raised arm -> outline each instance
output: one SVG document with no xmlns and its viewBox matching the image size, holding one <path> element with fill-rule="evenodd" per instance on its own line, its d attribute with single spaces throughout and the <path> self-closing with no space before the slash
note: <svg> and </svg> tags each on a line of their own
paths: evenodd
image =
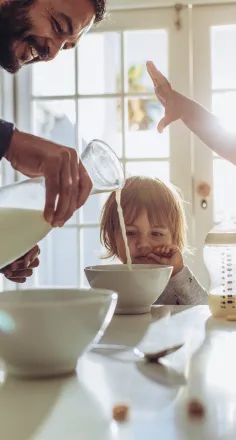
<svg viewBox="0 0 236 440">
<path fill-rule="evenodd" d="M 152 62 L 147 62 L 147 68 L 148 72 L 153 82 L 156 95 L 159 100 L 165 108 L 165 115 L 158 125 L 158 131 L 162 132 L 164 128 L 174 121 L 181 119 L 188 128 L 208 147 L 222 157 L 236 165 L 236 137 L 223 128 L 216 116 L 215 116 L 196 102 L 173 90 L 169 81 L 156 68 Z"/>
</svg>

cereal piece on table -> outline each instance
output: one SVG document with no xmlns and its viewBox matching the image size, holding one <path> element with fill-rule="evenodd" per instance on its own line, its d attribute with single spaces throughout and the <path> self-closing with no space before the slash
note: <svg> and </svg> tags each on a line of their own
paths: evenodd
<svg viewBox="0 0 236 440">
<path fill-rule="evenodd" d="M 126 404 L 116 404 L 113 408 L 113 419 L 118 422 L 122 422 L 127 421 L 129 414 L 129 406 Z"/>
<path fill-rule="evenodd" d="M 188 412 L 191 417 L 201 418 L 204 417 L 205 411 L 203 404 L 199 401 L 195 399 L 192 399 L 188 404 Z"/>
</svg>

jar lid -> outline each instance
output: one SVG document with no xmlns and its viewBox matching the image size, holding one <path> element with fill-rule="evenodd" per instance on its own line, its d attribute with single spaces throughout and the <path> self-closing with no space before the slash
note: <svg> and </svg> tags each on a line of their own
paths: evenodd
<svg viewBox="0 0 236 440">
<path fill-rule="evenodd" d="M 232 221 L 227 221 L 218 225 L 211 230 L 207 235 L 205 240 L 205 244 L 214 245 L 236 245 L 236 224 Z"/>
<path fill-rule="evenodd" d="M 236 246 L 236 233 L 234 232 L 212 232 L 208 233 L 205 240 L 205 244 L 214 245 L 228 245 L 235 244 Z"/>
</svg>

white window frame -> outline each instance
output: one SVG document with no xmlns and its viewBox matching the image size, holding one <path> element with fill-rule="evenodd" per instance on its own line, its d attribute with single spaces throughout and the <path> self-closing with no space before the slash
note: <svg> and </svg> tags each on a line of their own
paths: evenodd
<svg viewBox="0 0 236 440">
<path fill-rule="evenodd" d="M 190 65 L 187 54 L 190 53 L 191 45 L 189 35 L 189 31 L 190 19 L 192 11 L 186 7 L 182 10 L 181 14 L 182 28 L 178 31 L 175 25 L 176 17 L 176 13 L 174 8 L 157 8 L 142 10 L 117 11 L 112 13 L 112 19 L 103 22 L 99 27 L 93 29 L 93 32 L 118 32 L 138 30 L 168 29 L 169 57 L 169 76 L 170 80 L 178 90 L 187 95 L 190 95 L 191 91 Z M 194 246 L 194 223 L 192 205 L 193 196 L 192 181 L 192 167 L 186 165 L 192 163 L 191 138 L 189 131 L 181 123 L 177 122 L 170 127 L 170 177 L 172 182 L 177 186 L 184 191 L 185 200 L 188 204 L 187 211 L 187 218 L 189 227 L 188 236 L 190 244 Z M 21 70 L 16 77 L 16 105 L 15 110 L 17 126 L 24 131 L 31 132 L 32 128 L 30 123 L 31 115 L 31 68 L 28 67 Z M 80 231 L 84 228 L 98 227 L 98 223 L 88 224 L 83 224 L 78 220 L 77 226 L 78 230 L 79 267 L 78 270 L 81 275 L 83 271 L 83 255 L 81 247 L 83 245 L 80 240 Z M 89 95 L 89 98 L 116 97 L 120 97 L 123 103 L 123 111 L 124 109 L 124 98 L 128 96 L 123 90 L 121 94 L 95 95 Z M 154 157 L 145 160 L 159 162 L 166 159 L 161 159 Z M 124 77 L 124 72 L 123 51 L 122 54 L 122 77 Z M 152 97 L 155 95 L 145 93 L 145 97 Z M 80 98 L 77 88 L 75 98 Z M 122 162 L 125 163 L 126 159 L 122 156 Z M 55 97 L 46 97 L 46 99 L 55 99 Z M 146 159 L 135 159 L 142 162 Z M 74 68 L 77 70 L 77 61 Z M 74 225 L 68 225 L 67 227 L 74 227 Z M 86 94 L 81 97 L 86 99 Z M 190 266 L 194 263 L 189 261 Z M 123 143 L 124 141 L 124 130 L 123 132 Z M 129 162 L 134 160 L 129 158 Z"/>
<path fill-rule="evenodd" d="M 196 6 L 194 9 L 192 24 L 193 58 L 193 98 L 210 111 L 212 107 L 211 57 L 211 47 L 210 30 L 211 26 L 232 25 L 236 25 L 236 5 L 227 3 L 227 5 Z M 195 195 L 194 200 L 194 214 L 197 227 L 195 233 L 196 248 L 195 261 L 196 271 L 201 274 L 201 282 L 206 286 L 208 282 L 208 275 L 204 266 L 202 252 L 206 235 L 212 228 L 214 223 L 213 214 L 213 160 L 219 160 L 213 156 L 213 152 L 207 148 L 198 138 L 193 137 L 194 147 L 194 153 L 193 157 L 194 165 L 194 191 Z M 200 182 L 206 182 L 211 186 L 212 190 L 208 200 L 208 208 L 204 210 L 201 206 L 201 196 L 197 194 L 197 188 Z"/>
</svg>

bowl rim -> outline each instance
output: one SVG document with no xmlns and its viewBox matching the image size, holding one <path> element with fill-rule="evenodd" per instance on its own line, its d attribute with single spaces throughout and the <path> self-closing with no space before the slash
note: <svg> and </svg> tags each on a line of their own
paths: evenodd
<svg viewBox="0 0 236 440">
<path fill-rule="evenodd" d="M 118 270 L 114 270 L 113 272 L 125 272 L 132 273 L 132 271 L 128 271 L 128 265 L 126 264 L 108 264 L 106 265 L 102 265 L 88 266 L 84 268 L 85 273 L 86 272 L 93 272 L 91 271 L 98 272 L 111 272 L 113 271 L 109 268 L 116 267 L 120 267 L 121 269 L 120 271 Z M 143 272 L 147 272 L 151 270 L 168 269 L 173 269 L 173 266 L 169 265 L 148 264 L 134 264 L 131 266 L 135 266 L 138 270 Z M 122 271 L 122 268 L 126 268 L 124 269 Z"/>
<path fill-rule="evenodd" d="M 52 287 L 46 286 L 44 287 L 32 288 L 28 288 L 21 290 L 14 291 L 10 290 L 6 290 L 0 293 L 0 311 L 4 308 L 57 308 L 63 306 L 80 305 L 87 304 L 91 301 L 95 300 L 99 298 L 106 298 L 110 297 L 112 302 L 118 300 L 118 295 L 115 291 L 110 289 L 96 288 L 78 288 Z M 35 291 L 38 294 L 49 292 L 48 291 L 55 292 L 55 298 L 51 299 L 43 298 L 37 298 L 37 300 L 31 299 L 27 299 L 25 300 L 22 298 L 25 292 L 26 293 L 32 292 L 32 297 Z M 66 299 L 57 299 L 56 296 L 59 292 L 67 293 L 69 292 L 74 294 L 78 293 L 82 294 L 76 297 Z M 7 299 L 7 295 L 10 295 L 8 301 Z"/>
</svg>

